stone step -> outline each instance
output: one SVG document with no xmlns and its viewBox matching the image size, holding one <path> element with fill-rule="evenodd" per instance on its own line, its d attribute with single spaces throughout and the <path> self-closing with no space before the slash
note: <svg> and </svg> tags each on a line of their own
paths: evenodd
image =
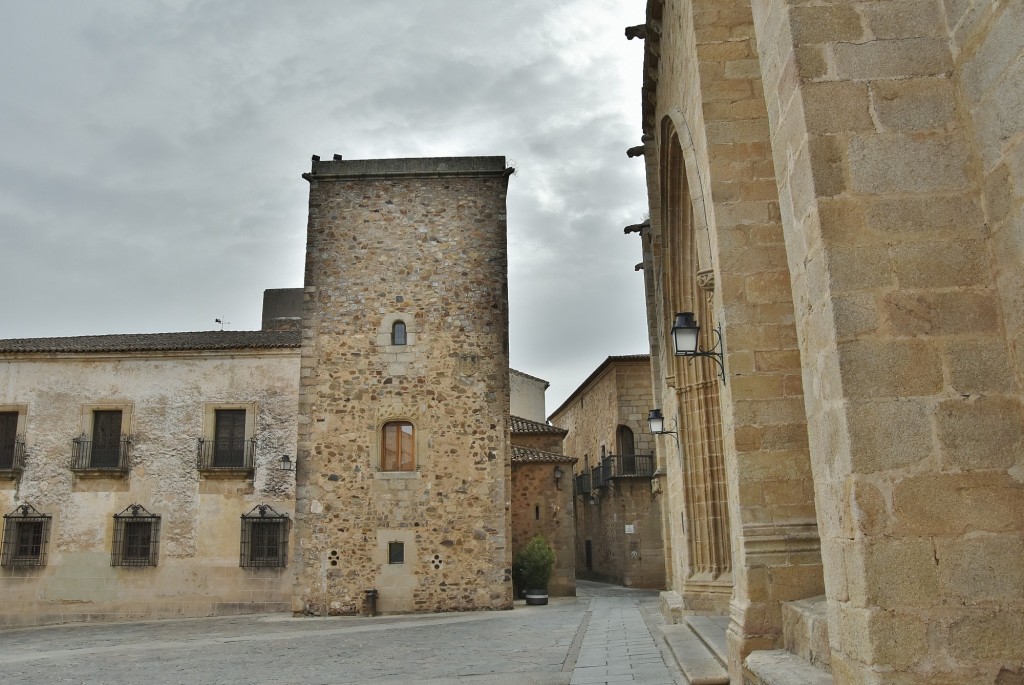
<svg viewBox="0 0 1024 685">
<path fill-rule="evenodd" d="M 782 604 L 782 610 L 784 645 L 786 650 L 809 662 L 814 666 L 830 672 L 830 652 L 826 597 L 822 596 L 788 602 Z"/>
<path fill-rule="evenodd" d="M 724 667 L 728 661 L 728 650 L 726 636 L 729 620 L 729 616 L 705 615 L 688 615 L 684 620 Z"/>
<path fill-rule="evenodd" d="M 814 666 L 797 656 L 785 650 L 764 650 L 752 652 L 745 660 L 743 669 L 744 685 L 835 685 L 831 674 Z"/>
<path fill-rule="evenodd" d="M 691 685 L 728 685 L 729 677 L 725 668 L 715 655 L 689 625 L 666 625 L 661 628 L 671 652 Z"/>
</svg>

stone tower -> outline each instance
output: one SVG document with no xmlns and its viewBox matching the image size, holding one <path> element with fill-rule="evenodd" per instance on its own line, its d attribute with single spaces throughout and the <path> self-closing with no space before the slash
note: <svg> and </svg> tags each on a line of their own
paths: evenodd
<svg viewBox="0 0 1024 685">
<path fill-rule="evenodd" d="M 511 608 L 510 489 L 506 197 L 508 176 L 503 156 L 411 159 L 315 161 L 305 178 L 310 184 L 299 418 L 294 611 L 318 614 L 351 614 L 360 611 L 366 589 L 379 590 L 377 609 L 383 613 Z"/>
</svg>

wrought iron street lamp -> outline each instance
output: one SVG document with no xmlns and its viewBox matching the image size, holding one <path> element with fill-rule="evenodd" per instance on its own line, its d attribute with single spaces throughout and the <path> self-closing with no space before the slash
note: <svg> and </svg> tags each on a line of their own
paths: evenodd
<svg viewBox="0 0 1024 685">
<path fill-rule="evenodd" d="M 714 347 L 710 350 L 700 350 L 699 345 L 699 339 L 700 327 L 694 316 L 693 312 L 676 313 L 674 325 L 671 331 L 675 355 L 691 358 L 704 357 L 711 358 L 719 367 L 719 376 L 724 384 L 726 380 L 724 368 L 724 355 L 722 347 L 722 337 L 720 327 L 713 329 L 716 339 Z"/>
</svg>

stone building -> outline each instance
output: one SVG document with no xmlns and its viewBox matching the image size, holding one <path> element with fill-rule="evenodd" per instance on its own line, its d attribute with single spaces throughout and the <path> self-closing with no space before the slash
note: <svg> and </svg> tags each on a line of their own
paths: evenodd
<svg viewBox="0 0 1024 685">
<path fill-rule="evenodd" d="M 661 503 L 665 471 L 655 472 L 654 439 L 648 429 L 646 418 L 652 405 L 649 355 L 609 356 L 550 416 L 551 423 L 563 429 L 565 453 L 580 456 L 574 472 L 576 560 L 578 576 L 635 587 L 661 589 L 665 587 L 665 550 L 663 545 Z"/>
<path fill-rule="evenodd" d="M 288 565 L 293 549 L 294 473 L 286 467 L 295 450 L 300 349 L 299 332 L 255 331 L 212 331 L 193 333 L 114 335 L 0 341 L 0 507 L 5 515 L 0 565 L 0 627 L 72 621 L 183 616 L 289 610 L 293 583 Z"/>
<path fill-rule="evenodd" d="M 349 614 L 360 610 L 367 588 L 379 590 L 378 609 L 387 612 L 505 609 L 512 607 L 511 572 L 508 321 L 505 193 L 510 172 L 502 157 L 314 161 L 309 174 L 310 196 L 299 404 L 296 578 L 293 611 L 317 614 Z"/>
<path fill-rule="evenodd" d="M 840 683 L 1010 683 L 1024 676 L 1024 459 L 1021 397 L 1024 363 L 1020 342 L 1024 321 L 1024 3 L 1004 0 L 893 0 L 886 2 L 775 0 L 648 0 L 645 22 L 626 31 L 644 41 L 641 147 L 629 150 L 646 164 L 650 219 L 640 226 L 644 257 L 654 401 L 676 435 L 657 438 L 658 465 L 667 470 L 666 526 L 671 542 L 669 605 L 726 616 L 730 682 L 766 682 L 773 667 L 793 677 L 807 670 Z M 722 379 L 716 359 L 676 357 L 670 333 L 679 313 L 691 313 L 700 327 L 700 350 L 724 350 Z"/>
</svg>

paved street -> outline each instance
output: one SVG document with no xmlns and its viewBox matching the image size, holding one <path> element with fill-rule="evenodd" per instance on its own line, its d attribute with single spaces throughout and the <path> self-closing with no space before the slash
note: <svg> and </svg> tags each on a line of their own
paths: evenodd
<svg viewBox="0 0 1024 685">
<path fill-rule="evenodd" d="M 515 611 L 362 618 L 294 618 L 284 615 L 271 615 L 64 626 L 0 631 L 0 682 L 13 684 L 90 683 L 214 684 L 355 683 L 457 685 L 510 684 L 564 685 L 632 682 L 662 685 L 685 683 L 660 637 L 657 593 L 581 582 L 578 597 L 553 599 L 547 607 L 527 607 L 518 603 Z"/>
</svg>

